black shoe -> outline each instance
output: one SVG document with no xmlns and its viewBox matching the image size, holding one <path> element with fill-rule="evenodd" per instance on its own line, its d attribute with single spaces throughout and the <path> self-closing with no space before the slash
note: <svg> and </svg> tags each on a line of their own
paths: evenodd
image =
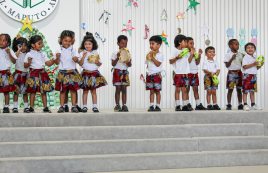
<svg viewBox="0 0 268 173">
<path fill-rule="evenodd" d="M 95 113 L 99 113 L 99 112 L 98 108 L 94 107 L 93 109 L 92 107 L 92 111 Z"/>
<path fill-rule="evenodd" d="M 28 108 L 24 108 L 24 113 L 30 113 L 30 109 Z"/>
<path fill-rule="evenodd" d="M 84 107 L 82 110 L 83 113 L 87 113 L 88 109 L 87 107 Z"/>
<path fill-rule="evenodd" d="M 3 113 L 10 113 L 10 111 L 8 107 L 4 107 L 3 109 Z"/>
<path fill-rule="evenodd" d="M 128 107 L 125 105 L 123 105 L 122 108 L 122 112 L 129 112 Z"/>
<path fill-rule="evenodd" d="M 216 104 L 217 105 L 213 105 L 213 109 L 216 110 L 221 110 L 221 108 Z"/>
<path fill-rule="evenodd" d="M 69 112 L 69 107 L 70 106 L 66 105 L 64 107 L 64 112 Z"/>
<path fill-rule="evenodd" d="M 231 104 L 227 104 L 226 106 L 226 110 L 232 110 L 232 105 Z"/>
<path fill-rule="evenodd" d="M 212 105 L 208 105 L 207 108 L 207 110 L 214 110 Z"/>
<path fill-rule="evenodd" d="M 76 106 L 74 107 L 72 107 L 71 110 L 72 113 L 78 113 L 79 112 Z"/>
<path fill-rule="evenodd" d="M 181 111 L 181 108 L 179 104 L 177 107 L 176 105 L 175 111 Z"/>
<path fill-rule="evenodd" d="M 160 112 L 161 111 L 160 107 L 156 106 L 154 110 L 156 112 Z"/>
<path fill-rule="evenodd" d="M 187 106 L 189 105 L 186 105 L 182 107 L 182 111 L 191 111 L 191 109 Z"/>
<path fill-rule="evenodd" d="M 61 106 L 58 110 L 57 112 L 60 113 L 64 113 L 65 111 L 66 105 L 65 107 Z M 69 109 L 69 108 L 68 107 L 68 109 Z"/>
<path fill-rule="evenodd" d="M 29 111 L 30 113 L 34 113 L 35 112 L 33 108 L 31 107 L 30 106 Z"/>
<path fill-rule="evenodd" d="M 193 109 L 190 103 L 188 103 L 187 106 L 190 111 L 193 111 Z"/>
<path fill-rule="evenodd" d="M 154 106 L 150 106 L 148 110 L 148 112 L 154 112 L 155 111 Z"/>
<path fill-rule="evenodd" d="M 200 104 L 196 106 L 195 110 L 206 110 L 206 109 L 202 104 L 201 102 Z"/>
<path fill-rule="evenodd" d="M 12 111 L 14 113 L 18 113 L 18 108 L 13 108 Z"/>
<path fill-rule="evenodd" d="M 45 107 L 43 110 L 44 113 L 51 113 L 51 112 L 48 107 Z"/>
<path fill-rule="evenodd" d="M 116 105 L 114 108 L 114 112 L 121 112 L 122 110 L 120 105 Z"/>
<path fill-rule="evenodd" d="M 244 107 L 241 103 L 238 107 L 238 110 L 243 110 Z"/>
<path fill-rule="evenodd" d="M 81 106 L 80 108 L 77 104 L 76 107 L 78 111 L 79 112 L 83 112 Z"/>
</svg>

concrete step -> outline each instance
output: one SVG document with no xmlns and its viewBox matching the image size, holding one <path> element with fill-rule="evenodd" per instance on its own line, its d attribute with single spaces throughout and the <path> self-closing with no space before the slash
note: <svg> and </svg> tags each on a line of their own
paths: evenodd
<svg viewBox="0 0 268 173">
<path fill-rule="evenodd" d="M 264 149 L 268 149 L 268 137 L 260 136 L 247 136 L 243 137 L 216 137 L 194 138 L 180 138 L 158 139 L 149 139 L 105 140 L 101 140 L 91 141 L 87 140 L 81 141 L 53 141 L 49 142 L 45 141 L 27 142 L 4 142 L 0 143 L 0 158 L 9 157 L 26 157 L 49 156 L 57 156 L 80 155 L 91 155 L 114 154 L 123 154 L 146 153 L 175 152 L 200 151 L 234 150 Z"/>
<path fill-rule="evenodd" d="M 98 155 L 66 156 L 59 156 L 37 157 L 25 157 L 3 158 L 0 159 L 0 172 L 3 173 L 55 173 L 77 173 L 79 172 L 88 173 L 110 171 L 125 171 L 140 170 L 171 169 L 205 167 L 216 167 L 220 166 L 224 167 L 229 166 L 243 166 L 264 165 L 268 164 L 268 150 L 238 150 L 234 151 L 216 151 L 194 152 L 155 153 L 137 154 L 104 155 Z"/>
<path fill-rule="evenodd" d="M 104 113 L 94 114 L 90 113 L 84 114 L 81 113 L 77 114 L 73 114 L 69 113 L 65 114 L 58 114 L 54 113 L 50 114 L 39 113 L 33 114 L 14 114 L 0 115 L 0 127 L 51 127 L 74 126 L 107 126 L 138 125 L 164 125 L 187 124 L 210 124 L 217 123 L 215 124 L 226 123 L 265 123 L 268 127 L 268 111 L 256 111 L 252 112 L 234 111 L 194 111 L 192 112 L 157 112 L 153 113 L 143 112 L 115 113 L 103 112 Z"/>
<path fill-rule="evenodd" d="M 55 141 L 82 140 L 98 140 L 121 139 L 138 139 L 165 138 L 198 137 L 225 136 L 260 136 L 264 135 L 264 125 L 256 123 L 240 123 L 238 124 L 198 124 L 176 125 L 164 125 L 152 126 L 148 125 L 142 126 L 107 126 L 85 127 L 86 126 L 78 127 L 27 127 L 5 128 L 0 128 L 0 141 L 3 142 L 33 141 Z"/>
</svg>

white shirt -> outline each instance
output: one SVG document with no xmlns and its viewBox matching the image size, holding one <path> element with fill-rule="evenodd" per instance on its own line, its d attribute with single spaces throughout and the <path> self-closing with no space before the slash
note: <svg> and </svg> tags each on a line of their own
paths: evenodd
<svg viewBox="0 0 268 173">
<path fill-rule="evenodd" d="M 98 66 L 94 63 L 89 63 L 88 60 L 89 56 L 94 55 L 98 55 L 98 52 L 94 50 L 95 51 L 88 52 L 87 50 L 86 58 L 85 56 L 84 62 L 82 66 L 83 69 L 90 71 L 94 71 L 98 70 L 99 66 Z M 84 52 L 84 51 L 80 53 L 79 61 L 80 60 L 81 60 L 83 56 Z"/>
<path fill-rule="evenodd" d="M 150 75 L 162 72 L 163 68 L 162 70 L 163 66 L 164 56 L 162 53 L 158 52 L 156 55 L 155 59 L 160 62 L 161 62 L 161 65 L 158 67 L 151 61 L 146 60 L 145 63 L 147 65 L 147 69 L 148 75 Z"/>
<path fill-rule="evenodd" d="M 12 61 L 11 61 L 9 56 L 6 51 L 6 49 L 1 49 L 0 47 L 0 68 L 1 72 L 3 70 L 9 70 L 12 64 Z M 10 52 L 12 56 L 16 59 L 17 59 L 17 58 L 13 50 L 10 49 Z"/>
<path fill-rule="evenodd" d="M 199 73 L 198 72 L 198 65 L 196 65 L 196 61 L 194 57 L 193 58 L 190 64 L 189 65 L 190 69 L 190 73 L 195 74 Z"/>
<path fill-rule="evenodd" d="M 209 60 L 206 58 L 203 63 L 203 70 L 206 70 L 212 73 L 216 73 L 218 69 L 219 70 L 220 69 L 217 61 L 215 60 Z"/>
<path fill-rule="evenodd" d="M 73 49 L 73 46 L 71 46 L 68 48 L 61 47 L 60 50 L 56 51 L 56 54 L 59 53 L 62 55 L 60 57 L 59 70 L 71 70 L 76 69 L 76 63 L 71 59 L 74 57 L 78 57 L 79 59 L 79 55 L 77 51 L 78 50 Z"/>
<path fill-rule="evenodd" d="M 49 59 L 43 52 L 30 49 L 32 50 L 26 54 L 24 61 L 24 63 L 28 63 L 28 59 L 31 58 L 32 58 L 32 62 L 30 66 L 30 68 L 35 69 L 43 69 L 45 66 L 45 64 L 48 60 L 49 62 Z"/>
<path fill-rule="evenodd" d="M 235 59 L 233 60 L 231 64 L 228 68 L 228 70 L 241 70 L 242 65 L 243 55 L 242 53 L 238 52 Z M 230 52 L 226 54 L 224 58 L 224 61 L 225 63 L 230 61 L 230 60 L 235 53 L 231 52 Z"/>
<path fill-rule="evenodd" d="M 25 68 L 24 65 L 24 60 L 26 56 L 26 53 L 20 53 L 17 60 L 16 59 L 15 69 L 23 72 L 27 72 L 28 70 L 28 68 Z"/>
<path fill-rule="evenodd" d="M 248 55 L 249 54 L 246 54 L 243 59 L 242 64 L 242 66 L 248 65 L 253 63 L 256 62 L 256 57 Z M 257 74 L 258 70 L 257 71 L 257 66 L 255 66 L 247 69 L 243 69 L 243 73 L 248 74 Z"/>
<path fill-rule="evenodd" d="M 188 59 L 189 59 L 190 55 L 189 52 L 187 55 L 182 58 L 178 59 L 174 64 L 172 64 L 174 68 L 174 72 L 177 74 L 186 74 L 190 73 L 190 67 Z M 177 57 L 182 51 L 183 50 L 174 49 L 174 50 L 171 55 L 173 59 L 174 58 Z"/>
<path fill-rule="evenodd" d="M 116 69 L 123 70 L 127 70 L 128 66 L 127 67 L 126 63 L 121 63 L 123 62 L 118 61 L 116 65 L 113 67 Z M 119 51 L 115 52 L 114 52 L 111 57 L 111 60 L 115 60 L 117 58 L 117 54 Z"/>
</svg>

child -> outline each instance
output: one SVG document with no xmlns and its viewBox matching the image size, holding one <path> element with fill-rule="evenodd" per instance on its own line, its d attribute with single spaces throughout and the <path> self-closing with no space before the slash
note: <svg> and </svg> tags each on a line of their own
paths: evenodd
<svg viewBox="0 0 268 173">
<path fill-rule="evenodd" d="M 0 68 L 0 93 L 4 93 L 5 104 L 3 109 L 3 113 L 10 113 L 9 107 L 9 103 L 10 99 L 9 94 L 10 92 L 14 92 L 16 90 L 16 86 L 14 84 L 14 79 L 10 71 L 11 66 L 12 62 L 13 64 L 15 63 L 17 58 L 13 50 L 10 50 L 11 40 L 10 36 L 7 34 L 0 34 L 0 63 L 1 61 Z"/>
<path fill-rule="evenodd" d="M 190 62 L 190 72 L 188 75 L 189 80 L 189 84 L 188 93 L 189 93 L 191 87 L 192 87 L 196 104 L 196 106 L 195 110 L 206 110 L 206 109 L 202 104 L 200 101 L 198 90 L 199 84 L 198 66 L 200 64 L 201 56 L 203 52 L 200 48 L 197 54 L 197 56 L 195 52 L 195 56 L 190 56 L 189 60 Z M 188 49 L 191 50 L 195 51 L 194 44 L 194 42 L 193 38 L 189 37 L 187 37 L 187 39 Z M 195 57 L 196 56 L 198 57 Z"/>
<path fill-rule="evenodd" d="M 67 90 L 68 91 L 70 91 L 71 95 L 72 105 L 71 112 L 77 113 L 79 112 L 76 105 L 77 97 L 76 99 L 77 95 L 76 93 L 79 88 L 80 84 L 81 86 L 82 79 L 79 73 L 77 72 L 76 67 L 76 62 L 77 64 L 79 60 L 78 58 L 79 56 L 77 51 L 73 49 L 72 42 L 73 44 L 73 35 L 71 31 L 66 30 L 61 33 L 59 43 L 61 45 L 61 49 L 56 54 L 56 58 L 55 63 L 60 66 L 59 67 L 59 71 L 57 79 L 56 78 L 56 83 L 55 90 L 60 91 L 60 105 L 61 105 L 57 113 L 61 113 L 65 112 L 64 105 Z"/>
<path fill-rule="evenodd" d="M 161 111 L 160 107 L 161 95 L 160 90 L 161 92 L 162 86 L 162 78 L 161 74 L 162 70 L 162 63 L 164 62 L 164 58 L 163 54 L 159 52 L 159 50 L 162 44 L 162 39 L 160 36 L 156 35 L 154 36 L 153 36 L 149 39 L 151 51 L 149 53 L 146 58 L 147 59 L 145 63 L 147 66 L 146 85 L 146 90 L 150 90 L 150 106 L 148 110 L 148 112 L 157 111 Z M 154 108 L 154 95 L 156 95 L 156 100 L 157 104 Z"/>
<path fill-rule="evenodd" d="M 29 50 L 28 47 L 28 43 L 27 39 L 17 36 L 19 37 L 14 38 L 12 48 L 15 53 L 16 51 L 17 60 L 15 66 L 15 71 L 13 75 L 14 77 L 14 82 L 16 87 L 16 91 L 14 93 L 14 104 L 13 113 L 18 113 L 18 98 L 19 94 L 22 94 L 23 95 L 24 107 L 24 113 L 29 113 L 28 102 L 28 95 L 26 92 L 26 81 L 28 73 L 28 68 L 25 68 L 24 65 L 24 61 L 26 54 Z"/>
<path fill-rule="evenodd" d="M 119 60 L 120 56 L 120 50 L 122 49 L 126 49 L 127 47 L 128 39 L 126 36 L 122 35 L 120 35 L 117 39 L 117 43 L 119 47 L 119 51 L 114 52 L 111 59 L 112 61 L 112 65 L 114 69 L 113 72 L 113 85 L 116 87 L 115 98 L 116 105 L 114 109 L 115 112 L 123 111 L 124 112 L 128 112 L 128 107 L 126 106 L 127 98 L 127 88 L 130 84 L 129 76 L 128 67 L 131 67 L 131 60 L 127 62 L 122 62 Z M 120 93 L 122 93 L 122 109 L 119 103 L 120 97 Z"/>
<path fill-rule="evenodd" d="M 225 55 L 224 62 L 227 69 L 228 67 L 228 72 L 227 76 L 226 87 L 228 90 L 227 96 L 227 100 L 228 104 L 227 105 L 226 110 L 232 110 L 231 100 L 232 98 L 232 94 L 235 87 L 236 87 L 237 93 L 238 102 L 239 102 L 238 110 L 243 110 L 242 97 L 242 91 L 241 93 L 242 85 L 242 74 L 241 69 L 242 65 L 243 55 L 242 53 L 238 52 L 239 48 L 239 43 L 237 39 L 230 39 L 228 43 L 229 47 L 231 50 L 230 52 Z"/>
<path fill-rule="evenodd" d="M 216 92 L 218 88 L 218 84 L 213 81 L 212 78 L 213 77 L 216 75 L 217 77 L 220 73 L 220 69 L 216 60 L 214 60 L 215 54 L 215 48 L 211 46 L 210 46 L 205 49 L 205 53 L 207 57 L 207 58 L 203 63 L 203 70 L 205 74 L 204 79 L 205 90 L 207 90 L 207 110 L 220 110 L 220 108 L 217 103 L 217 99 Z M 211 104 L 211 96 L 213 101 L 213 107 Z"/>
<path fill-rule="evenodd" d="M 45 66 L 51 66 L 54 64 L 54 60 L 49 60 L 49 59 L 41 50 L 43 47 L 43 41 L 42 37 L 38 35 L 35 35 L 30 38 L 29 43 L 31 47 L 31 48 L 30 52 L 26 54 L 24 61 L 24 67 L 26 68 L 30 68 L 28 77 L 26 81 L 27 88 L 25 92 L 30 93 L 30 106 L 29 111 L 34 114 L 34 103 L 36 94 L 38 91 L 41 95 L 42 100 L 44 109 L 43 110 L 44 113 L 51 113 L 51 112 L 47 106 L 47 97 L 46 93 L 54 90 L 47 72 L 45 70 Z"/>
<path fill-rule="evenodd" d="M 253 110 L 257 110 L 258 109 L 255 103 L 255 96 L 254 92 L 257 92 L 257 71 L 262 67 L 256 62 L 256 58 L 254 55 L 256 48 L 255 44 L 251 43 L 247 43 L 245 46 L 246 55 L 244 57 L 242 62 L 243 72 L 243 82 L 242 80 L 243 86 L 243 94 L 244 110 L 249 112 L 250 108 L 247 103 L 247 97 L 248 93 L 250 94 L 251 106 L 251 107 Z"/>
<path fill-rule="evenodd" d="M 174 84 L 172 84 L 176 87 L 175 90 L 175 98 L 176 106 L 175 111 L 191 111 L 192 109 L 189 103 L 189 97 L 187 88 L 189 87 L 189 82 L 188 75 L 190 72 L 189 61 L 190 63 L 190 58 L 192 58 L 195 50 L 191 50 L 190 54 L 188 53 L 184 56 L 180 55 L 184 48 L 188 49 L 187 48 L 187 40 L 186 36 L 182 35 L 177 35 L 174 40 L 175 49 L 172 54 L 172 58 L 168 61 L 172 64 L 174 68 L 173 77 Z M 180 103 L 180 90 L 182 93 L 183 106 L 181 110 Z"/>
<path fill-rule="evenodd" d="M 80 66 L 82 66 L 83 70 L 82 74 L 83 80 L 83 85 L 82 83 L 81 87 L 83 90 L 83 105 L 82 112 L 86 113 L 88 109 L 87 108 L 87 101 L 89 89 L 91 91 L 93 106 L 92 111 L 95 113 L 99 112 L 98 108 L 97 107 L 97 96 L 96 89 L 103 86 L 107 85 L 107 83 L 105 79 L 100 73 L 98 69 L 102 64 L 99 57 L 97 50 L 98 49 L 98 45 L 95 39 L 92 34 L 87 32 L 82 42 L 80 49 L 85 51 L 80 53 L 80 58 L 79 62 Z"/>
</svg>

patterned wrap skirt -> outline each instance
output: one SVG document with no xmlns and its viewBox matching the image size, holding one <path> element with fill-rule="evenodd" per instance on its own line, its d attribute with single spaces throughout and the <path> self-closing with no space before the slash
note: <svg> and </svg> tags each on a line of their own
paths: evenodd
<svg viewBox="0 0 268 173">
<path fill-rule="evenodd" d="M 85 90 L 93 90 L 104 86 L 108 84 L 107 83 L 106 79 L 102 76 L 98 70 L 96 71 L 91 71 L 83 70 L 82 75 L 83 81 L 81 86 L 80 87 Z"/>
<path fill-rule="evenodd" d="M 75 69 L 71 70 L 59 70 L 58 75 L 56 79 L 55 90 L 63 92 L 68 91 L 66 90 L 76 91 L 80 89 L 80 85 L 82 85 L 83 81 L 82 76 L 78 73 L 79 72 Z"/>
<path fill-rule="evenodd" d="M 11 70 L 3 70 L 1 71 L 0 72 L 0 93 L 5 93 L 14 92 L 16 89 L 16 87 L 14 83 L 14 78 L 10 71 Z"/>
<path fill-rule="evenodd" d="M 16 87 L 16 91 L 15 89 L 16 94 L 26 94 L 26 83 L 28 72 L 24 72 L 22 71 L 16 70 L 13 75 L 14 77 L 14 83 Z"/>
</svg>

